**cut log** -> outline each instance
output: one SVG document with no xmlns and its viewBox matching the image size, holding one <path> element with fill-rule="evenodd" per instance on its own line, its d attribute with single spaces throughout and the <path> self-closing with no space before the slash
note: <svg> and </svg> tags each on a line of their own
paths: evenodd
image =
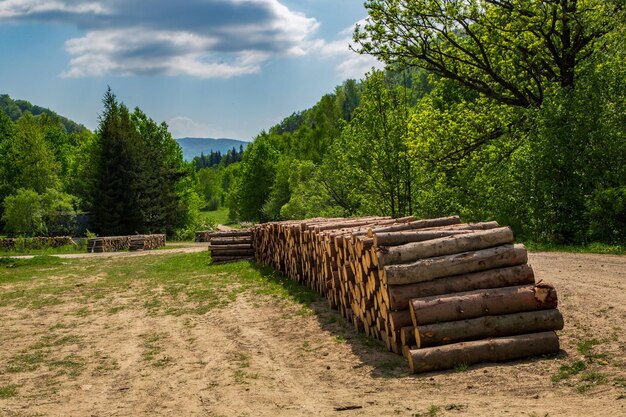
<svg viewBox="0 0 626 417">
<path fill-rule="evenodd" d="M 410 326 L 414 326 L 411 313 L 409 309 L 404 310 L 394 311 L 388 312 L 388 320 L 389 330 L 392 331 L 400 330 L 401 328 Z"/>
<path fill-rule="evenodd" d="M 217 250 L 211 249 L 211 253 L 213 257 L 218 256 L 254 256 L 254 250 L 252 249 L 223 249 Z"/>
<path fill-rule="evenodd" d="M 416 298 L 484 289 L 531 284 L 535 282 L 532 268 L 526 264 L 512 267 L 500 268 L 490 270 L 441 278 L 429 281 L 406 285 L 392 286 L 386 287 L 388 295 L 387 299 L 388 308 L 392 310 L 404 309 L 408 308 L 410 299 Z"/>
<path fill-rule="evenodd" d="M 414 373 L 450 369 L 458 365 L 468 365 L 486 362 L 501 362 L 519 359 L 533 356 L 557 353 L 560 349 L 558 338 L 554 331 L 475 341 L 457 343 L 443 346 L 413 350 L 409 352 L 408 359 L 410 368 Z"/>
<path fill-rule="evenodd" d="M 420 259 L 429 258 L 466 252 L 479 250 L 512 243 L 514 238 L 512 230 L 508 227 L 503 227 L 495 229 L 480 231 L 476 231 L 459 235 L 453 235 L 420 242 L 414 242 L 398 246 L 388 247 L 382 247 L 378 249 L 377 254 L 379 267 L 396 264 L 401 264 L 416 261 Z"/>
<path fill-rule="evenodd" d="M 439 231 L 406 231 L 396 232 L 374 233 L 373 238 L 374 246 L 380 247 L 383 246 L 397 246 L 409 243 L 426 241 L 439 238 L 462 234 L 472 233 L 472 230 L 441 230 Z"/>
<path fill-rule="evenodd" d="M 459 224 L 461 223 L 459 216 L 446 217 L 433 219 L 421 220 L 384 227 L 373 227 L 368 230 L 368 237 L 373 237 L 374 233 L 389 232 L 429 228 Z"/>
<path fill-rule="evenodd" d="M 248 229 L 244 229 L 238 230 L 232 229 L 234 230 L 222 231 L 213 232 L 210 234 L 210 238 L 219 238 L 232 237 L 247 236 L 251 236 L 251 231 Z"/>
<path fill-rule="evenodd" d="M 536 333 L 562 329 L 564 325 L 563 318 L 560 312 L 555 309 L 550 309 L 495 316 L 487 316 L 473 319 L 423 325 L 414 329 L 413 336 L 418 348 L 430 347 L 465 341 L 532 333 Z"/>
<path fill-rule="evenodd" d="M 535 286 L 531 285 L 472 291 L 446 295 L 420 298 L 411 300 L 409 305 L 414 326 L 418 327 L 427 324 L 475 318 L 490 315 L 499 315 L 538 310 L 553 309 L 557 307 L 557 296 L 555 288 L 548 284 L 540 284 Z"/>
<path fill-rule="evenodd" d="M 400 332 L 401 336 L 401 342 L 403 346 L 411 346 L 416 344 L 415 329 L 415 327 L 409 326 L 404 326 L 406 327 L 402 327 Z"/>
<path fill-rule="evenodd" d="M 412 284 L 432 280 L 438 278 L 504 267 L 520 265 L 527 262 L 527 251 L 523 245 L 512 245 L 508 244 L 492 248 L 475 251 L 424 259 L 409 264 L 391 265 L 384 267 L 383 279 L 386 285 L 395 285 Z"/>
<path fill-rule="evenodd" d="M 251 236 L 237 236 L 239 237 L 223 238 L 214 238 L 210 239 L 210 243 L 213 245 L 220 245 L 241 244 L 245 243 L 249 244 L 252 244 L 252 240 Z"/>
<path fill-rule="evenodd" d="M 233 250 L 253 250 L 252 243 L 235 244 L 219 245 L 211 243 L 209 245 L 210 250 L 214 251 Z"/>
</svg>

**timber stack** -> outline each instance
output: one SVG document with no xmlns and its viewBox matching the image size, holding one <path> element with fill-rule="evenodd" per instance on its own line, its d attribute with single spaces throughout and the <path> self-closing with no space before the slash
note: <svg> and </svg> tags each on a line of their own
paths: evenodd
<svg viewBox="0 0 626 417">
<path fill-rule="evenodd" d="M 209 244 L 209 252 L 211 253 L 212 263 L 217 264 L 221 263 L 234 262 L 244 260 L 254 259 L 254 250 L 252 238 L 252 233 L 250 229 L 242 229 L 234 230 L 212 232 L 207 237 Z"/>
<path fill-rule="evenodd" d="M 195 234 L 195 242 L 209 242 L 210 238 L 210 235 L 215 232 L 209 230 L 205 230 L 207 231 L 196 231 Z"/>
<path fill-rule="evenodd" d="M 317 219 L 268 223 L 255 226 L 252 230 L 256 259 L 324 295 L 335 309 L 359 331 L 384 342 L 389 350 L 406 357 L 413 372 L 421 372 L 448 369 L 460 364 L 503 361 L 559 352 L 559 343 L 555 331 L 563 328 L 563 319 L 557 309 L 556 289 L 547 284 L 536 284 L 532 269 L 527 263 L 527 251 L 523 245 L 515 244 L 511 229 L 492 222 L 470 224 L 461 222 L 458 216 L 421 220 L 410 217 L 395 219 L 380 217 Z"/>
<path fill-rule="evenodd" d="M 156 249 L 166 245 L 166 234 L 152 234 L 150 235 L 111 236 L 92 238 L 88 239 L 87 252 L 92 253 L 113 252 L 125 250 L 147 250 Z"/>
</svg>

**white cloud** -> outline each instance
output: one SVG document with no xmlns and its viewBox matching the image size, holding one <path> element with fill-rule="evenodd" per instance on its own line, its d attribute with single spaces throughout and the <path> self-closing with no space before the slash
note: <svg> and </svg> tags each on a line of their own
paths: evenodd
<svg viewBox="0 0 626 417">
<path fill-rule="evenodd" d="M 322 56 L 329 58 L 336 59 L 340 61 L 336 68 L 342 78 L 350 78 L 359 79 L 363 78 L 365 74 L 373 68 L 378 69 L 382 69 L 385 65 L 372 56 L 359 54 L 350 48 L 353 44 L 352 35 L 357 24 L 361 24 L 365 21 L 362 20 L 343 30 L 338 35 L 338 39 L 330 42 L 322 41 L 317 41 L 314 46 L 314 49 L 318 50 Z"/>
<path fill-rule="evenodd" d="M 65 46 L 71 57 L 69 69 L 61 75 L 68 77 L 102 76 L 107 74 L 130 75 L 156 74 L 163 75 L 187 75 L 204 78 L 226 78 L 259 72 L 265 61 L 277 56 L 295 56 L 305 54 L 319 23 L 315 19 L 291 10 L 277 0 L 186 0 L 184 4 L 169 0 L 152 0 L 148 6 L 143 0 L 109 0 L 105 3 L 91 0 L 6 0 L 0 3 L 0 21 L 26 21 L 49 22 L 74 25 L 84 32 L 84 36 L 68 40 Z"/>
</svg>

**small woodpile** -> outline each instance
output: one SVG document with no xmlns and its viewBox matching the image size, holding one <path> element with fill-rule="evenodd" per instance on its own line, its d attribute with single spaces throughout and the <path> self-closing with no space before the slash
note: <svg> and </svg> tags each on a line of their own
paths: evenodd
<svg viewBox="0 0 626 417">
<path fill-rule="evenodd" d="M 460 364 L 501 361 L 557 352 L 559 348 L 558 339 L 554 331 L 563 328 L 563 319 L 556 309 L 557 301 L 555 289 L 547 284 L 535 284 L 534 273 L 527 263 L 527 252 L 523 245 L 515 245 L 511 228 L 499 226 L 497 222 L 462 224 L 457 216 L 437 219 L 417 220 L 412 217 L 397 219 L 374 217 L 347 219 L 315 219 L 262 224 L 254 227 L 252 232 L 257 261 L 269 265 L 326 296 L 331 307 L 336 309 L 360 331 L 383 341 L 389 350 L 406 356 L 413 372 L 447 369 Z"/>
<path fill-rule="evenodd" d="M 206 231 L 196 231 L 195 234 L 195 242 L 209 242 L 211 234 L 215 232 L 208 230 Z"/>
<path fill-rule="evenodd" d="M 151 250 L 159 248 L 165 246 L 166 242 L 166 234 L 152 234 L 150 235 L 143 235 L 131 236 L 129 250 L 132 251 L 147 250 Z"/>
<path fill-rule="evenodd" d="M 213 232 L 208 235 L 209 249 L 213 264 L 232 262 L 250 259 L 254 259 L 254 249 L 252 239 L 252 234 L 250 229 L 241 229 L 239 230 L 234 230 Z"/>
<path fill-rule="evenodd" d="M 152 250 L 166 245 L 166 234 L 153 234 L 151 235 L 112 236 L 92 238 L 88 239 L 87 251 L 91 253 L 114 252 L 128 249 L 133 251 L 140 250 Z"/>
</svg>

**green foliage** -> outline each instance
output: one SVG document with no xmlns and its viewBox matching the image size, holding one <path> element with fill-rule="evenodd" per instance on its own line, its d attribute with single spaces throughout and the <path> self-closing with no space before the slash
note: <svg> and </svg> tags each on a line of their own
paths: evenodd
<svg viewBox="0 0 626 417">
<path fill-rule="evenodd" d="M 44 194 L 38 194 L 35 190 L 21 188 L 13 195 L 6 198 L 4 202 L 5 210 L 2 219 L 5 223 L 5 230 L 15 235 L 24 236 L 53 236 L 70 235 L 74 232 L 76 224 L 76 213 L 74 207 L 74 199 L 71 195 L 60 192 L 54 189 L 48 189 Z"/>
<path fill-rule="evenodd" d="M 30 236 L 37 236 L 44 235 L 47 231 L 43 218 L 44 213 L 41 204 L 41 197 L 36 191 L 28 189 L 19 189 L 16 194 L 6 198 L 4 202 L 4 213 L 2 219 L 5 224 L 5 230 L 17 235 Z"/>
<path fill-rule="evenodd" d="M 49 109 L 34 105 L 24 100 L 14 100 L 8 95 L 4 94 L 0 96 L 0 114 L 3 113 L 7 115 L 12 121 L 16 121 L 27 113 L 29 113 L 37 117 L 52 119 L 63 128 L 66 133 L 80 133 L 87 130 L 85 127 L 57 114 Z"/>
<path fill-rule="evenodd" d="M 243 220 L 264 220 L 267 218 L 262 209 L 267 197 L 270 192 L 276 172 L 276 164 L 278 160 L 278 153 L 272 145 L 267 135 L 262 134 L 251 144 L 246 149 L 242 163 L 242 167 L 235 190 L 235 196 L 237 215 Z"/>
</svg>

